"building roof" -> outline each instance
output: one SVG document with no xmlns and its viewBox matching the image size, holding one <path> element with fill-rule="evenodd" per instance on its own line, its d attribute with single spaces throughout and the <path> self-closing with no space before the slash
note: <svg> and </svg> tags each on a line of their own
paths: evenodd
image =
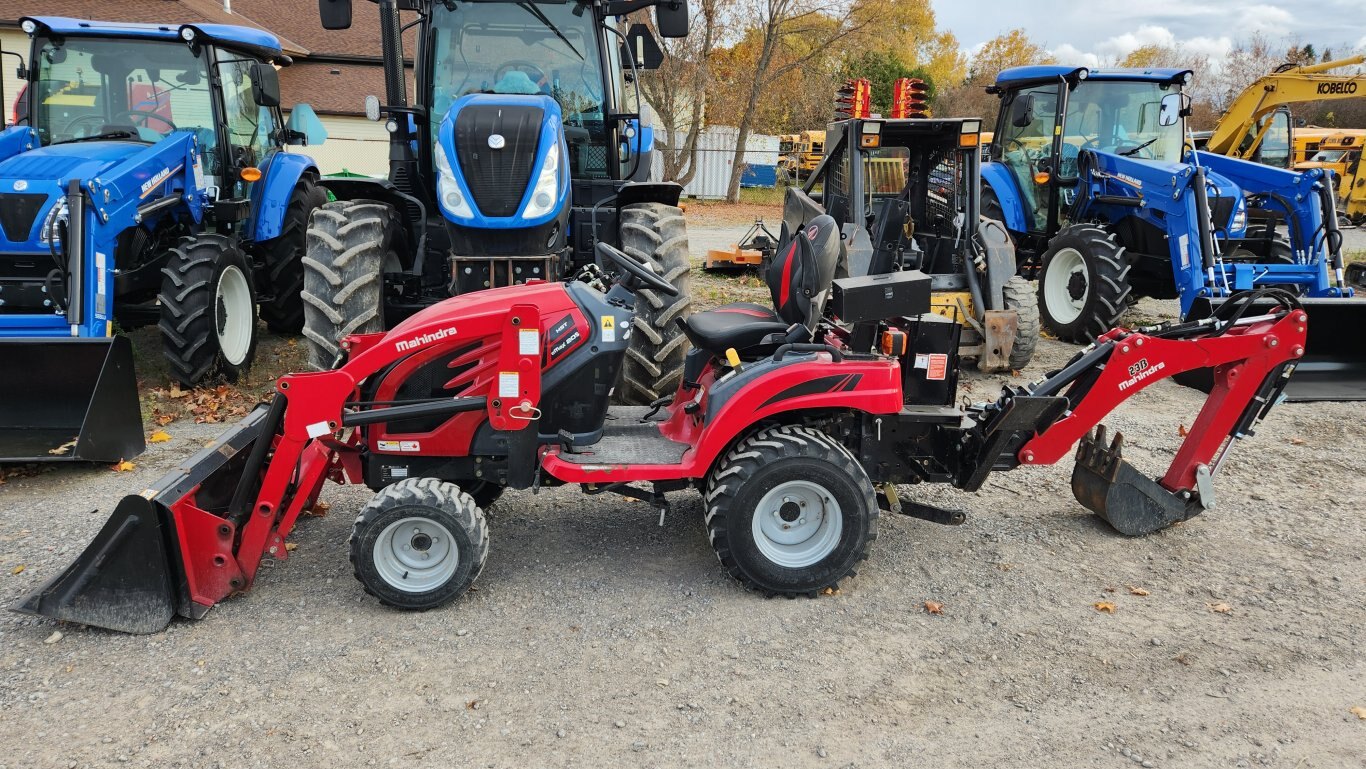
<svg viewBox="0 0 1366 769">
<path fill-rule="evenodd" d="M 383 67 L 370 64 L 317 62 L 304 60 L 279 71 L 282 96 L 287 105 L 299 102 L 308 102 L 318 114 L 359 115 L 364 113 L 364 98 L 370 94 L 384 99 L 385 92 Z M 408 84 L 411 91 L 413 81 L 409 76 Z"/>
<path fill-rule="evenodd" d="M 298 41 L 309 49 L 311 55 L 317 57 L 360 57 L 379 62 L 381 54 L 380 15 L 376 4 L 362 0 L 353 3 L 352 27 L 345 30 L 326 30 L 321 27 L 317 0 L 231 0 L 234 13 L 246 16 L 276 33 Z M 411 60 L 415 52 L 417 30 L 409 29 L 403 36 L 404 55 Z M 401 17 L 405 24 L 416 18 L 415 14 L 406 12 Z"/>
</svg>

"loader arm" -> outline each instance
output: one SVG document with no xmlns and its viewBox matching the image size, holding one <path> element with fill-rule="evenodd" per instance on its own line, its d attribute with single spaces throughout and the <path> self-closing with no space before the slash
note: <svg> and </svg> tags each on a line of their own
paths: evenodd
<svg viewBox="0 0 1366 769">
<path fill-rule="evenodd" d="M 1263 76 L 1239 94 L 1221 117 L 1205 148 L 1208 152 L 1238 158 L 1253 157 L 1265 132 L 1264 118 L 1281 106 L 1313 101 L 1357 98 L 1366 93 L 1366 74 L 1344 75 L 1329 74 L 1331 70 L 1366 62 L 1366 56 L 1357 56 L 1308 66 L 1298 67 Z"/>
</svg>

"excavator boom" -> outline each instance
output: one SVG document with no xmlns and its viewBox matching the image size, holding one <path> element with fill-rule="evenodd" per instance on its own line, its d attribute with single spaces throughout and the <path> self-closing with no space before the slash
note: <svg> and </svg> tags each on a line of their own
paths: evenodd
<svg viewBox="0 0 1366 769">
<path fill-rule="evenodd" d="M 1217 124 L 1205 147 L 1208 152 L 1238 158 L 1254 157 L 1269 124 L 1264 119 L 1277 109 L 1290 104 L 1314 101 L 1354 98 L 1366 95 L 1366 73 L 1346 74 L 1330 74 L 1333 70 L 1366 62 L 1366 56 L 1360 55 L 1317 64 L 1291 68 L 1263 76 L 1245 89 L 1235 98 Z"/>
</svg>

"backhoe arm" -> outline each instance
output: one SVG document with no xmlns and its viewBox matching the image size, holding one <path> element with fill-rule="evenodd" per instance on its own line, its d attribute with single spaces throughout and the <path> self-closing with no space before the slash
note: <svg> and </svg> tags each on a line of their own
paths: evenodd
<svg viewBox="0 0 1366 769">
<path fill-rule="evenodd" d="M 1249 86 L 1236 97 L 1220 119 L 1205 148 L 1208 152 L 1238 158 L 1252 157 L 1260 144 L 1265 128 L 1259 128 L 1266 116 L 1285 105 L 1313 101 L 1355 98 L 1366 94 L 1366 74 L 1344 75 L 1328 74 L 1331 70 L 1366 62 L 1366 56 L 1358 56 L 1312 65 L 1294 68 L 1264 76 Z"/>
</svg>

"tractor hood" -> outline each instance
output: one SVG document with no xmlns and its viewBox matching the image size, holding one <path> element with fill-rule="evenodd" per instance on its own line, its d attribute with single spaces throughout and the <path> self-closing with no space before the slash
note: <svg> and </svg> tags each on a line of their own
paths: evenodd
<svg viewBox="0 0 1366 769">
<path fill-rule="evenodd" d="M 561 109 L 553 98 L 537 93 L 507 93 L 503 94 L 469 94 L 454 101 L 442 120 L 434 153 L 434 165 L 438 174 L 438 199 L 444 216 L 456 224 L 479 229 L 522 229 L 546 224 L 566 210 L 569 192 L 569 159 Z"/>
<path fill-rule="evenodd" d="M 0 161 L 0 251 L 31 250 L 48 250 L 48 246 L 39 240 L 41 226 L 51 209 L 61 199 L 70 179 L 91 179 L 136 153 L 146 149 L 147 144 L 133 141 L 91 141 L 41 147 L 9 156 Z"/>
</svg>

